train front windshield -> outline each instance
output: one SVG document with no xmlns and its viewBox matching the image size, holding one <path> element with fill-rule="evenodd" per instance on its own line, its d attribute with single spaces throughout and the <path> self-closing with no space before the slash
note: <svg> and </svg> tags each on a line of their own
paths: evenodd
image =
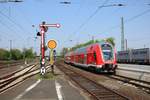
<svg viewBox="0 0 150 100">
<path fill-rule="evenodd" d="M 112 60 L 113 60 L 113 50 L 111 45 L 107 44 L 103 44 L 101 45 L 103 57 L 105 61 Z"/>
</svg>

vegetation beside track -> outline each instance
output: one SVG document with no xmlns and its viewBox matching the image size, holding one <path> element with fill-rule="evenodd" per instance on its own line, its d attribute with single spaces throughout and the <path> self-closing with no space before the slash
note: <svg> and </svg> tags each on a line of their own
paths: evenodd
<svg viewBox="0 0 150 100">
<path fill-rule="evenodd" d="M 36 57 L 36 53 L 32 51 L 34 50 L 32 48 L 28 49 L 24 48 L 22 51 L 18 49 L 14 49 L 8 50 L 0 48 L 0 60 L 8 61 L 9 60 L 15 60 L 28 59 L 32 59 Z"/>
<path fill-rule="evenodd" d="M 40 73 L 36 75 L 36 78 L 39 79 L 43 79 L 54 80 L 56 77 L 56 75 L 50 72 L 46 73 L 43 77 Z"/>
</svg>

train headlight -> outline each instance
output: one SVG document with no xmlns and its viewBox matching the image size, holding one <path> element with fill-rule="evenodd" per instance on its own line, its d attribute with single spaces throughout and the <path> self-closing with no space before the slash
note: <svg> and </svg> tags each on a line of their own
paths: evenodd
<svg viewBox="0 0 150 100">
<path fill-rule="evenodd" d="M 102 65 L 99 65 L 96 67 L 101 68 L 102 68 Z"/>
</svg>

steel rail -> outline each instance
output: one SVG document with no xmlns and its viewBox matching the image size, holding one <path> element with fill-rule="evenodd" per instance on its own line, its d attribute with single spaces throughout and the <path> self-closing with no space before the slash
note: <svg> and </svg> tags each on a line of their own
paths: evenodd
<svg viewBox="0 0 150 100">
<path fill-rule="evenodd" d="M 0 94 L 15 86 L 20 83 L 25 81 L 27 79 L 41 72 L 40 71 L 39 69 L 41 69 L 39 67 L 35 69 L 32 68 L 35 68 L 36 64 L 35 66 L 31 68 L 24 73 L 20 75 L 16 76 L 18 77 L 11 78 L 9 79 L 7 84 L 3 87 L 3 89 L 0 88 Z M 49 67 L 46 67 L 47 70 Z"/>
<path fill-rule="evenodd" d="M 29 65 L 28 65 L 25 67 L 21 69 L 15 71 L 7 74 L 3 76 L 0 76 L 0 80 L 8 78 L 21 71 L 35 64 L 31 64 Z"/>
<path fill-rule="evenodd" d="M 24 75 L 34 68 L 36 65 L 33 65 L 26 67 L 18 71 L 17 71 L 10 75 L 10 74 L 2 78 L 1 78 L 0 82 L 1 80 L 0 85 L 0 89 L 4 87 L 13 81 L 20 77 Z M 29 69 L 28 70 L 24 72 L 19 75 L 15 76 L 16 74 L 21 72 L 25 70 L 26 69 L 28 68 L 29 68 Z M 32 67 L 30 68 L 29 67 Z M 11 77 L 11 75 L 12 75 L 12 76 Z M 9 77 L 8 78 L 8 76 L 9 76 Z M 6 79 L 6 77 L 7 77 L 7 78 Z"/>
<path fill-rule="evenodd" d="M 82 74 L 71 69 L 66 67 L 60 63 L 59 63 L 57 67 L 68 76 L 83 89 L 89 93 L 89 95 L 90 93 L 92 97 L 97 100 L 109 100 L 107 99 L 112 100 L 129 100 L 129 98 L 121 94 L 116 92 L 116 91 L 109 89 L 100 84 L 96 83 L 95 81 L 88 78 L 83 75 Z"/>
<path fill-rule="evenodd" d="M 23 64 L 25 62 L 14 62 L 16 63 L 12 63 L 3 65 L 0 66 L 0 69 L 8 68 L 9 67 L 19 65 Z"/>
<path fill-rule="evenodd" d="M 146 91 L 148 93 L 150 93 L 150 82 L 148 82 L 140 80 L 127 77 L 118 75 L 108 75 L 109 78 L 112 78 L 119 81 L 123 81 L 122 82 L 134 85 L 139 88 L 143 88 L 145 92 Z M 145 85 L 142 85 L 143 84 Z"/>
</svg>

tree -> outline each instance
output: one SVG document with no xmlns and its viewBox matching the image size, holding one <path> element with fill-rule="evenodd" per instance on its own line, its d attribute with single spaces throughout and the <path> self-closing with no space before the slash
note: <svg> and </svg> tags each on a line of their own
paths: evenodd
<svg viewBox="0 0 150 100">
<path fill-rule="evenodd" d="M 23 51 L 23 56 L 24 60 L 26 58 L 34 58 L 36 55 L 36 53 L 34 53 L 32 48 L 28 49 L 24 48 Z"/>
<path fill-rule="evenodd" d="M 0 49 L 0 60 L 8 60 L 10 55 L 9 51 L 8 51 L 4 49 Z"/>
<path fill-rule="evenodd" d="M 23 59 L 28 58 L 35 58 L 36 57 L 36 53 L 35 51 L 34 53 L 32 48 L 28 49 L 25 49 L 24 47 L 23 51 L 22 51 L 18 49 L 13 49 L 10 51 L 3 49 L 0 48 L 0 60 L 19 60 L 25 58 Z"/>
<path fill-rule="evenodd" d="M 63 48 L 61 52 L 61 56 L 64 57 L 64 55 L 68 52 L 68 48 Z"/>
<path fill-rule="evenodd" d="M 106 39 L 106 41 L 114 46 L 115 46 L 115 42 L 113 41 L 116 40 L 112 37 L 110 37 Z"/>
<path fill-rule="evenodd" d="M 22 52 L 18 49 L 13 49 L 10 51 L 11 55 L 11 59 L 15 60 L 19 60 L 23 58 Z"/>
</svg>

